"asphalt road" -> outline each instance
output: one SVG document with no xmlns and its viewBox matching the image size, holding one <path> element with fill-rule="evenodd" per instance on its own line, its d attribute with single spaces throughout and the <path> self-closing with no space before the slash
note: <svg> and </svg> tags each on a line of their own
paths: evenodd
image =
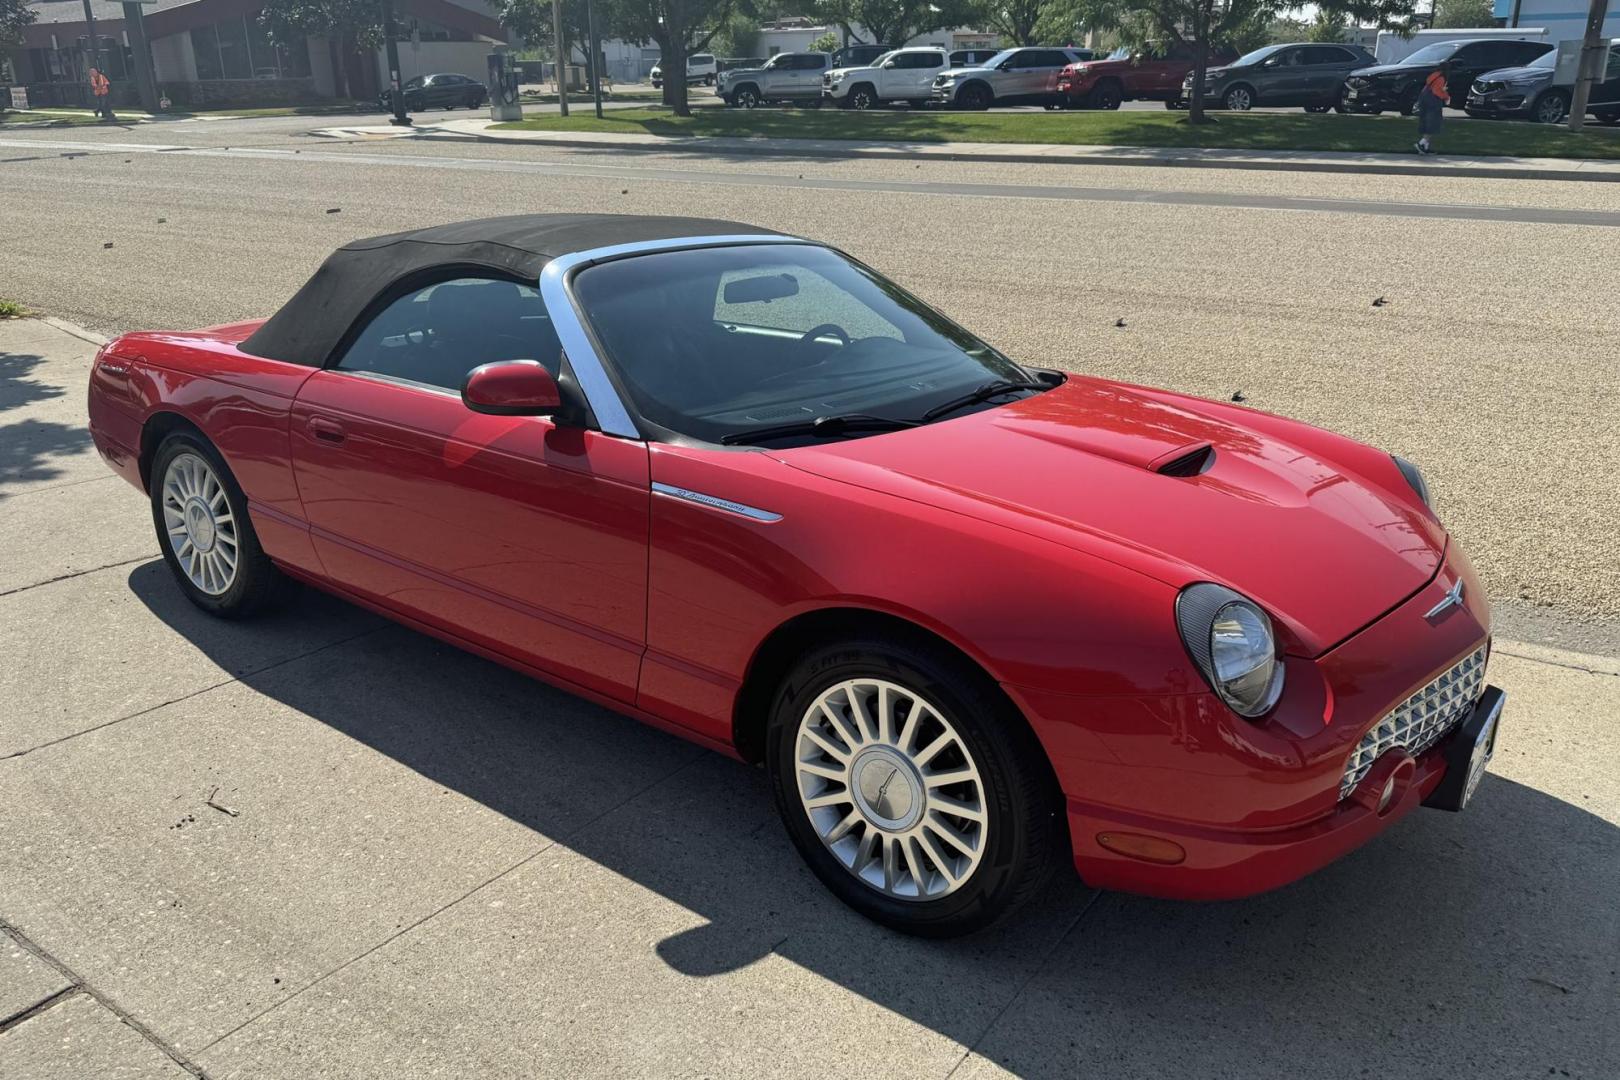
<svg viewBox="0 0 1620 1080">
<path fill-rule="evenodd" d="M 1598 299 L 1620 195 L 1609 185 L 1173 170 L 627 156 L 410 140 L 339 143 L 272 120 L 0 136 L 0 293 L 98 330 L 199 325 L 272 311 L 336 243 L 424 222 L 536 209 L 711 213 L 823 237 L 878 265 L 1019 357 L 1225 397 L 1332 425 L 1423 461 L 1447 520 L 1500 599 L 1491 679 L 1510 693 L 1509 725 L 1477 803 L 1461 816 L 1424 812 L 1307 881 L 1247 902 L 1195 906 L 1100 894 L 1061 880 L 1019 920 L 963 943 L 922 943 L 880 931 L 842 908 L 798 864 L 773 816 L 763 776 L 313 593 L 259 622 L 219 623 L 186 605 L 156 558 L 148 504 L 96 461 L 84 435 L 83 390 L 94 346 L 38 322 L 0 323 L 0 1077 L 38 1077 L 698 1076 L 1408 1078 L 1620 1076 L 1620 663 L 1605 655 L 1615 616 L 1615 311 Z M 1586 654 L 1546 648 L 1579 636 Z"/>
</svg>

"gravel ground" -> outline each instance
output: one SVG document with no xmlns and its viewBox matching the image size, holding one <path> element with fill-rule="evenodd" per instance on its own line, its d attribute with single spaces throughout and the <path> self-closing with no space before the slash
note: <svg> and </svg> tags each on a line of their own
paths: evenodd
<svg viewBox="0 0 1620 1080">
<path fill-rule="evenodd" d="M 694 169 L 693 182 L 411 168 L 348 162 L 116 153 L 34 159 L 12 146 L 0 152 L 14 163 L 0 253 L 9 272 L 3 291 L 40 309 L 105 330 L 196 325 L 271 313 L 333 246 L 350 238 L 465 217 L 539 210 L 710 214 L 828 239 L 881 268 L 1017 357 L 1225 399 L 1241 389 L 1250 405 L 1332 427 L 1417 460 L 1427 471 L 1442 514 L 1498 599 L 1577 621 L 1620 617 L 1620 511 L 1614 498 L 1620 447 L 1620 376 L 1613 349 L 1620 313 L 1597 297 L 1617 236 L 1611 228 L 1138 203 L 1132 192 L 1170 190 L 1478 205 L 1620 209 L 1620 185 L 1135 168 L 747 161 L 545 152 L 526 147 L 367 141 L 358 151 L 391 154 Z M 772 177 L 810 172 L 817 176 L 1119 188 L 1119 202 L 811 190 L 773 185 Z M 105 135 L 116 141 L 343 149 L 299 135 L 297 125 L 264 122 L 228 130 L 222 124 Z M 710 169 L 758 177 L 759 185 L 706 185 Z"/>
</svg>

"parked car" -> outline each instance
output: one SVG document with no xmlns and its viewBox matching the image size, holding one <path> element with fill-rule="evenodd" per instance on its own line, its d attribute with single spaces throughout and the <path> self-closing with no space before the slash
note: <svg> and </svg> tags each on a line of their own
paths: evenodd
<svg viewBox="0 0 1620 1080">
<path fill-rule="evenodd" d="M 1323 112 L 1340 105 L 1345 79 L 1351 72 L 1375 62 L 1371 53 L 1358 45 L 1297 43 L 1266 46 L 1249 53 L 1227 65 L 1207 69 L 1204 87 L 1205 100 L 1219 107 L 1242 112 L 1258 106 L 1271 107 L 1302 106 L 1308 112 Z M 1190 100 L 1192 94 L 1192 78 L 1190 73 L 1183 82 L 1182 95 Z"/>
<path fill-rule="evenodd" d="M 1557 53 L 1553 50 L 1524 66 L 1500 69 L 1482 74 L 1470 87 L 1464 106 L 1469 116 L 1479 118 L 1521 118 L 1549 124 L 1557 123 L 1568 117 L 1573 87 L 1553 84 Z M 1611 48 L 1603 80 L 1591 85 L 1588 112 L 1605 124 L 1620 123 L 1620 49 Z"/>
<path fill-rule="evenodd" d="M 928 104 L 935 75 L 947 67 L 946 53 L 938 48 L 916 47 L 895 50 L 880 56 L 872 66 L 835 69 L 823 74 L 823 94 L 826 101 L 843 107 L 867 109 L 884 102 L 906 101 L 916 108 Z"/>
<path fill-rule="evenodd" d="M 896 45 L 858 43 L 844 46 L 830 53 L 829 66 L 834 69 L 870 66 L 880 57 L 901 47 Z"/>
<path fill-rule="evenodd" d="M 463 75 L 450 73 L 413 77 L 402 84 L 401 90 L 406 111 L 420 111 L 430 109 L 450 109 L 458 107 L 479 108 L 488 102 L 488 90 L 483 84 Z M 379 96 L 379 104 L 384 111 L 393 111 L 393 97 L 391 88 L 384 88 Z"/>
<path fill-rule="evenodd" d="M 765 103 L 780 102 L 820 105 L 822 101 L 822 74 L 829 69 L 829 54 L 817 52 L 784 53 L 775 54 L 760 67 L 737 69 L 720 73 L 716 83 L 717 92 L 727 105 L 751 109 Z"/>
<path fill-rule="evenodd" d="M 1555 49 L 1549 42 L 1494 39 L 1477 39 L 1440 42 L 1426 46 L 1395 64 L 1368 66 L 1352 72 L 1346 80 L 1342 101 L 1347 111 L 1377 114 L 1386 110 L 1397 110 L 1409 116 L 1415 109 L 1417 96 L 1426 77 L 1436 69 L 1444 70 L 1452 105 L 1461 110 L 1473 82 L 1488 71 L 1525 65 Z"/>
<path fill-rule="evenodd" d="M 713 54 L 701 53 L 687 56 L 687 85 L 714 85 L 719 68 L 716 58 Z M 648 76 L 654 89 L 660 89 L 663 84 L 662 60 L 651 68 Z"/>
<path fill-rule="evenodd" d="M 937 75 L 931 89 L 931 98 L 939 104 L 966 109 L 987 109 L 993 105 L 1056 104 L 1060 101 L 1056 85 L 1058 75 L 1064 68 L 1091 55 L 1088 50 L 1040 47 L 1004 49 L 993 56 L 980 67 L 949 69 Z"/>
<path fill-rule="evenodd" d="M 1192 48 L 1177 43 L 1166 47 L 1161 51 L 1121 48 L 1105 57 L 1071 65 L 1058 74 L 1057 88 L 1065 106 L 1071 108 L 1117 109 L 1124 100 L 1160 100 L 1172 109 L 1181 105 L 1183 82 L 1193 68 L 1195 61 Z M 1236 53 L 1222 50 L 1214 53 L 1210 63 L 1232 60 Z"/>
<path fill-rule="evenodd" d="M 345 245 L 272 318 L 188 332 L 126 333 L 99 350 L 89 377 L 89 433 L 105 462 L 149 497 L 158 546 L 180 593 L 205 613 L 237 619 L 267 608 L 290 577 L 764 769 L 790 839 L 825 886 L 858 911 L 899 930 L 937 937 L 976 930 L 1034 895 L 1061 853 L 1091 886 L 1202 900 L 1244 896 L 1291 882 L 1368 841 L 1420 806 L 1467 807 L 1493 751 L 1504 696 L 1484 683 L 1492 633 L 1485 592 L 1411 463 L 1340 436 L 1241 406 L 1018 364 L 854 259 L 821 244 L 729 222 L 625 216 L 527 215 L 430 227 Z"/>
<path fill-rule="evenodd" d="M 992 48 L 969 48 L 955 50 L 949 53 L 948 63 L 951 68 L 972 68 L 982 66 L 996 55 L 1000 50 Z"/>
</svg>

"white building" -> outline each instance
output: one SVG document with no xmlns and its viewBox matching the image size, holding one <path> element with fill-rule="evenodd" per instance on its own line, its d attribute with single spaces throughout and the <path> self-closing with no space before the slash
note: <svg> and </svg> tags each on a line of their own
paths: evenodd
<svg viewBox="0 0 1620 1080">
<path fill-rule="evenodd" d="M 1509 27 L 1529 27 L 1544 28 L 1547 32 L 1546 40 L 1553 43 L 1584 37 L 1588 9 L 1584 0 L 1495 0 L 1493 15 Z M 1605 38 L 1620 37 L 1620 4 L 1611 0 L 1608 15 L 1600 35 Z"/>
</svg>

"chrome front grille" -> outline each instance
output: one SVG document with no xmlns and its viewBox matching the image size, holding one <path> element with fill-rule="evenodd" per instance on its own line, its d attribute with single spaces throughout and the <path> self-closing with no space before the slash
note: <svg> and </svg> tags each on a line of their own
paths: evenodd
<svg viewBox="0 0 1620 1080">
<path fill-rule="evenodd" d="M 1401 747 L 1415 757 L 1427 749 L 1461 722 L 1478 699 L 1482 690 L 1488 648 L 1482 644 L 1428 684 L 1397 705 L 1366 733 L 1347 761 L 1339 795 L 1341 800 L 1348 797 L 1379 757 L 1390 749 Z"/>
</svg>

